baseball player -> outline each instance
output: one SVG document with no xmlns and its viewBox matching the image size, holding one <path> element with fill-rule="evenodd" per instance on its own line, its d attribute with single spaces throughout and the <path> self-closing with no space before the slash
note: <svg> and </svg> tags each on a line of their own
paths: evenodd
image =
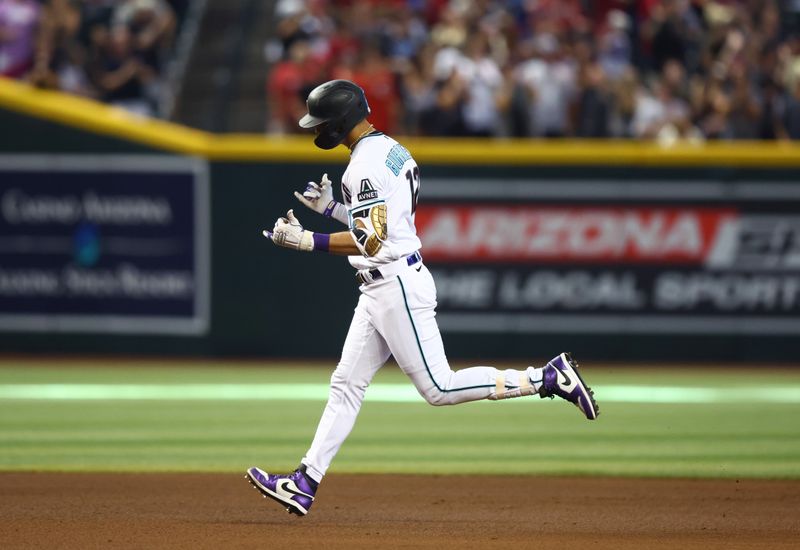
<svg viewBox="0 0 800 550">
<path fill-rule="evenodd" d="M 497 400 L 537 394 L 541 397 L 559 397 L 575 404 L 588 420 L 596 419 L 599 411 L 590 388 L 582 381 L 575 362 L 568 353 L 561 353 L 543 367 L 529 367 L 524 370 L 501 370 L 485 365 L 454 371 L 449 366 L 435 317 L 436 291 L 433 279 L 423 260 L 414 222 L 420 188 L 420 170 L 408 150 L 392 138 L 376 130 L 366 119 L 370 112 L 363 90 L 351 81 L 333 80 L 313 89 L 307 100 L 308 113 L 298 123 L 316 132 L 315 145 L 328 150 L 343 144 L 350 150 L 350 162 L 341 180 L 342 203 L 334 200 L 332 184 L 325 173 L 319 183 L 310 182 L 302 194 L 295 192 L 296 198 L 309 209 L 340 221 L 347 229 L 329 235 L 306 230 L 291 209 L 277 220 L 272 230 L 263 234 L 278 246 L 302 251 L 346 255 L 354 268 L 361 293 L 338 364 L 332 376 L 328 401 L 309 449 L 296 471 L 287 475 L 270 474 L 254 466 L 247 470 L 246 477 L 258 491 L 282 504 L 291 514 L 306 515 L 313 504 L 318 485 L 353 427 L 370 381 L 391 355 L 428 403 L 435 405 L 450 405 L 484 399 Z"/>
</svg>

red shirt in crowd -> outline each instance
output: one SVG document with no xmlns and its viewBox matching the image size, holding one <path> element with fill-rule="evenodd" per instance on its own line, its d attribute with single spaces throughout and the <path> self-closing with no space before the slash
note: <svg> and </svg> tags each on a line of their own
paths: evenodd
<svg viewBox="0 0 800 550">
<path fill-rule="evenodd" d="M 297 121 L 306 113 L 305 95 L 310 89 L 323 80 L 324 64 L 309 54 L 305 45 L 298 44 L 293 46 L 298 51 L 292 51 L 289 59 L 280 62 L 273 67 L 267 82 L 267 92 L 270 102 L 273 119 L 279 121 L 285 131 L 299 131 Z"/>
<path fill-rule="evenodd" d="M 377 130 L 390 134 L 394 133 L 396 126 L 396 117 L 398 109 L 399 97 L 394 74 L 379 59 L 367 60 L 352 70 L 340 67 L 334 70 L 333 78 L 341 78 L 351 80 L 364 89 L 370 107 L 371 113 L 368 118 Z"/>
</svg>

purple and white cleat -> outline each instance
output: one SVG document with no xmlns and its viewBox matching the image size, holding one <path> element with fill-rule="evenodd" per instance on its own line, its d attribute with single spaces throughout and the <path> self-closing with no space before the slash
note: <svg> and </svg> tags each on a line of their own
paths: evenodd
<svg viewBox="0 0 800 550">
<path fill-rule="evenodd" d="M 595 401 L 593 392 L 590 387 L 585 384 L 577 371 L 578 365 L 568 352 L 563 353 L 549 361 L 543 370 L 543 380 L 542 385 L 538 393 L 541 398 L 558 396 L 576 405 L 589 420 L 595 420 L 599 414 L 599 407 Z"/>
<path fill-rule="evenodd" d="M 272 498 L 280 503 L 291 513 L 302 516 L 307 514 L 314 500 L 318 484 L 305 473 L 305 466 L 301 465 L 294 473 L 286 475 L 275 475 L 269 474 L 256 467 L 252 467 L 247 470 L 245 478 L 266 498 Z"/>
</svg>

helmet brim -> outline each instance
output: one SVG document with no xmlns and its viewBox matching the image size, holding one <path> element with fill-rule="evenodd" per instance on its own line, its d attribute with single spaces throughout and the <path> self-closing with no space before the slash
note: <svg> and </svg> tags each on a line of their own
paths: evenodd
<svg viewBox="0 0 800 550">
<path fill-rule="evenodd" d="M 318 126 L 327 122 L 327 119 L 322 118 L 313 116 L 309 114 L 305 114 L 299 121 L 299 126 L 303 128 L 308 129 Z"/>
</svg>

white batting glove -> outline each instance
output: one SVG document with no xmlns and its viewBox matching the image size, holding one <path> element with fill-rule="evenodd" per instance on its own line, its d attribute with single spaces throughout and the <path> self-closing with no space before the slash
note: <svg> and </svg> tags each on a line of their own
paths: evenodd
<svg viewBox="0 0 800 550">
<path fill-rule="evenodd" d="M 286 217 L 280 217 L 276 222 L 272 231 L 266 230 L 262 232 L 264 236 L 272 240 L 276 245 L 292 249 L 304 251 L 310 251 L 314 250 L 313 232 L 304 230 L 298 219 L 294 215 L 291 209 L 287 213 Z"/>
<path fill-rule="evenodd" d="M 346 207 L 334 199 L 332 182 L 328 178 L 327 172 L 323 175 L 320 183 L 313 182 L 308 182 L 306 188 L 302 194 L 294 191 L 294 196 L 303 204 L 310 209 L 327 217 L 332 217 L 344 224 L 348 223 Z"/>
<path fill-rule="evenodd" d="M 327 172 L 323 175 L 320 183 L 312 182 L 308 182 L 305 190 L 302 194 L 294 192 L 295 197 L 308 208 L 323 215 L 331 202 L 335 202 L 333 196 L 332 182 L 328 178 Z"/>
</svg>

